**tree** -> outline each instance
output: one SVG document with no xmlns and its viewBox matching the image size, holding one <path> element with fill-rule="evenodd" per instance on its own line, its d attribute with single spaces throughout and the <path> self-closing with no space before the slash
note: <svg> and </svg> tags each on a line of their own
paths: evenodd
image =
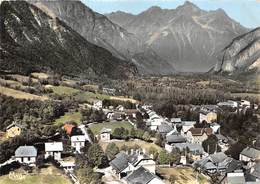
<svg viewBox="0 0 260 184">
<path fill-rule="evenodd" d="M 161 164 L 170 164 L 171 158 L 170 160 L 170 155 L 168 154 L 166 150 L 163 150 L 159 153 L 158 158 L 158 163 Z"/>
<path fill-rule="evenodd" d="M 159 134 L 156 134 L 156 139 L 155 144 L 159 145 L 160 147 L 164 147 L 164 143 L 165 145 L 164 140 L 161 134 L 157 133 Z"/>
<path fill-rule="evenodd" d="M 105 152 L 108 157 L 110 160 L 114 159 L 116 154 L 119 153 L 119 149 L 115 143 L 109 143 L 106 148 L 106 151 Z"/>
<path fill-rule="evenodd" d="M 149 133 L 149 131 L 148 133 L 147 131 L 143 134 L 142 139 L 146 141 L 150 141 L 151 137 Z"/>
<path fill-rule="evenodd" d="M 90 163 L 91 163 L 95 166 L 99 166 L 104 165 L 107 163 L 102 163 L 103 159 L 104 155 L 105 156 L 103 151 L 100 145 L 96 143 L 95 143 L 93 144 L 89 147 L 89 148 L 87 152 L 87 158 L 89 159 Z"/>
<path fill-rule="evenodd" d="M 212 154 L 215 152 L 217 152 L 221 151 L 221 149 L 218 145 L 218 140 L 216 136 L 212 134 L 213 135 L 208 136 L 208 137 L 204 142 L 203 140 L 202 145 L 204 149 L 207 153 Z"/>
<path fill-rule="evenodd" d="M 80 183 L 87 184 L 97 184 L 101 183 L 101 178 L 99 174 L 94 172 L 92 168 L 88 166 L 85 165 L 85 166 L 76 170 L 76 175 L 80 182 Z"/>
</svg>

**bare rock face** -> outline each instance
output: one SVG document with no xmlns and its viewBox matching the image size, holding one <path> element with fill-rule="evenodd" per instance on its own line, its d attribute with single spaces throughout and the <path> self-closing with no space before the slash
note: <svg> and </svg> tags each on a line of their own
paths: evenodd
<svg viewBox="0 0 260 184">
<path fill-rule="evenodd" d="M 159 7 L 153 7 L 137 15 L 124 14 L 124 19 L 120 19 L 122 12 L 115 12 L 107 15 L 110 20 L 122 26 L 129 32 L 134 34 L 145 46 L 150 48 L 156 52 L 159 56 L 175 67 L 177 71 L 182 71 L 203 72 L 207 71 L 215 65 L 221 55 L 221 51 L 236 37 L 249 31 L 238 23 L 228 17 L 226 13 L 221 9 L 213 11 L 205 11 L 200 9 L 190 2 L 185 2 L 184 5 L 180 6 L 175 9 L 162 9 Z"/>
<path fill-rule="evenodd" d="M 244 72 L 248 70 L 255 69 L 259 71 L 260 67 L 260 28 L 257 28 L 253 30 L 236 38 L 223 50 L 223 54 L 221 62 L 218 63 L 215 68 L 215 71 L 227 72 L 229 73 Z"/>
<path fill-rule="evenodd" d="M 52 11 L 43 11 L 37 7 L 24 1 L 3 1 L 0 6 L 0 30 L 1 34 L 0 41 L 0 69 L 26 73 L 33 71 L 52 70 L 62 74 L 77 76 L 81 74 L 88 76 L 105 76 L 109 78 L 125 78 L 136 74 L 136 69 L 134 65 L 124 60 L 114 57 L 110 52 L 105 49 L 95 45 L 89 42 L 65 23 L 58 18 L 56 16 Z M 81 15 L 74 15 L 77 17 Z"/>
</svg>

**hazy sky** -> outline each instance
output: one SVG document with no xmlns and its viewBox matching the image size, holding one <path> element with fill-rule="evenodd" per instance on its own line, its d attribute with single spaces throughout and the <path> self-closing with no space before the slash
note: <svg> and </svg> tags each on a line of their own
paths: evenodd
<svg viewBox="0 0 260 184">
<path fill-rule="evenodd" d="M 250 28 L 260 27 L 260 0 L 189 0 L 202 9 L 207 10 L 214 10 L 220 8 L 224 9 L 229 16 L 243 25 Z M 162 8 L 174 9 L 178 6 L 183 4 L 186 0 L 82 0 L 85 4 L 94 10 L 100 13 L 108 13 L 119 10 L 132 13 L 137 14 L 147 9 L 152 6 L 156 5 Z"/>
</svg>

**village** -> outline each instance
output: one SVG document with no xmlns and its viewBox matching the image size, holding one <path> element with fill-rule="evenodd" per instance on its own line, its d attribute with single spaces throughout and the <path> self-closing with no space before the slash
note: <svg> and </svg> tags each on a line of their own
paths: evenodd
<svg viewBox="0 0 260 184">
<path fill-rule="evenodd" d="M 260 149 L 250 146 L 243 149 L 239 154 L 239 158 L 235 159 L 226 153 L 229 148 L 236 140 L 222 134 L 222 128 L 218 121 L 218 115 L 224 107 L 232 109 L 235 113 L 239 112 L 244 113 L 249 109 L 258 110 L 258 104 L 251 104 L 248 100 L 234 101 L 230 100 L 213 105 L 206 105 L 192 106 L 192 111 L 198 113 L 198 119 L 183 120 L 179 117 L 169 119 L 155 112 L 152 105 L 142 104 L 133 104 L 129 110 L 123 105 L 119 105 L 115 107 L 100 100 L 96 100 L 91 104 L 87 104 L 86 108 L 101 112 L 105 115 L 98 123 L 87 119 L 79 124 L 72 122 L 63 122 L 62 132 L 56 132 L 45 142 L 40 145 L 36 142 L 31 145 L 21 145 L 15 150 L 15 154 L 8 160 L 0 164 L 0 168 L 10 170 L 18 164 L 22 166 L 33 168 L 49 163 L 53 164 L 67 175 L 73 183 L 79 184 L 80 182 L 74 171 L 82 164 L 90 164 L 89 160 L 93 159 L 92 164 L 95 172 L 99 173 L 103 176 L 101 182 L 111 184 L 119 184 L 123 183 L 132 184 L 151 184 L 178 183 L 178 177 L 173 173 L 178 171 L 174 170 L 171 172 L 166 172 L 174 169 L 192 169 L 195 176 L 192 181 L 186 180 L 187 183 L 222 183 L 229 184 L 260 183 Z M 6 137 L 11 138 L 18 136 L 23 132 L 28 131 L 18 122 L 12 122 L 6 129 Z M 94 153 L 90 153 L 91 145 Z M 92 158 L 85 158 L 90 154 Z"/>
</svg>

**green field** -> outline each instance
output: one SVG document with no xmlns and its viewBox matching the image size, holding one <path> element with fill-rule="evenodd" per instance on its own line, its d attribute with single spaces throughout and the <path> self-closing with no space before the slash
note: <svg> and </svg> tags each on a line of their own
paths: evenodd
<svg viewBox="0 0 260 184">
<path fill-rule="evenodd" d="M 82 117 L 80 112 L 76 112 L 74 113 L 67 113 L 63 116 L 58 119 L 55 120 L 54 124 L 59 125 L 61 125 L 69 121 L 73 121 L 79 124 L 81 121 L 81 117 Z"/>
<path fill-rule="evenodd" d="M 118 121 L 120 122 L 114 121 L 116 122 L 107 122 L 95 124 L 91 124 L 90 127 L 91 130 L 95 135 L 100 133 L 100 132 L 103 127 L 112 129 L 112 133 L 113 132 L 115 128 L 119 128 L 122 127 L 129 130 L 130 131 L 133 127 L 129 122 L 125 121 Z"/>
<path fill-rule="evenodd" d="M 108 144 L 113 142 L 114 143 L 121 149 L 124 146 L 131 147 L 135 147 L 137 145 L 141 148 L 146 150 L 148 152 L 151 148 L 155 149 L 159 152 L 162 151 L 162 148 L 157 145 L 153 143 L 149 143 L 142 140 L 138 140 L 134 139 L 136 140 L 127 140 L 129 141 L 121 140 L 122 141 L 115 140 L 111 140 L 108 142 L 99 142 L 99 143 L 104 151 L 105 151 Z"/>
<path fill-rule="evenodd" d="M 96 93 L 90 92 L 81 92 L 83 93 L 79 93 L 73 97 L 75 98 L 75 99 L 81 102 L 87 102 L 91 103 L 95 100 L 98 99 L 102 100 L 111 98 L 109 97 L 111 96 Z"/>
<path fill-rule="evenodd" d="M 55 94 L 59 95 L 63 95 L 70 96 L 75 94 L 79 92 L 80 92 L 80 90 L 69 87 L 63 86 L 54 86 L 51 88 Z"/>
<path fill-rule="evenodd" d="M 40 101 L 48 100 L 49 98 L 45 96 L 40 96 L 28 93 L 22 91 L 16 90 L 9 88 L 1 86 L 0 87 L 0 94 L 7 95 L 5 96 L 10 96 L 14 98 L 20 99 L 33 100 L 42 100 Z"/>
<path fill-rule="evenodd" d="M 10 175 L 6 175 L 0 176 L 0 184 L 71 184 L 70 180 L 57 169 L 52 167 L 49 167 L 45 169 L 41 169 L 40 173 L 26 174 L 25 173 L 21 174 L 18 171 L 14 172 L 15 174 L 15 176 Z"/>
</svg>

